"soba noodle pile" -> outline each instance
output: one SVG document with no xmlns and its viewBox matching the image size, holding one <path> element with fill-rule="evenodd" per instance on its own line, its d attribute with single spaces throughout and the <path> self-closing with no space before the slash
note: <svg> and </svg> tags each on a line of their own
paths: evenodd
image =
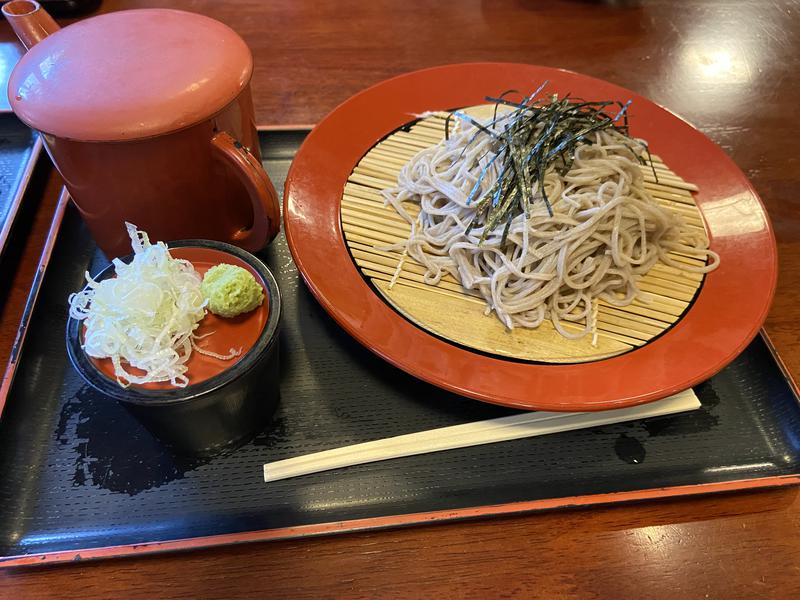
<svg viewBox="0 0 800 600">
<path fill-rule="evenodd" d="M 552 216 L 543 200 L 538 180 L 532 186 L 533 203 L 518 199 L 520 212 L 510 222 L 504 239 L 505 221 L 485 233 L 485 208 L 467 199 L 484 196 L 497 182 L 501 161 L 491 161 L 500 146 L 496 137 L 480 133 L 472 121 L 459 122 L 450 138 L 418 153 L 399 172 L 397 187 L 383 191 L 384 199 L 412 226 L 409 239 L 390 248 L 402 251 L 426 267 L 424 281 L 434 286 L 449 272 L 467 289 L 480 293 L 486 303 L 486 314 L 494 312 L 506 327 L 537 327 L 548 318 L 565 338 L 576 339 L 596 330 L 597 301 L 624 307 L 641 295 L 636 280 L 658 262 L 688 271 L 705 272 L 715 269 L 720 257 L 709 249 L 702 231 L 685 227 L 680 217 L 658 204 L 645 189 L 638 155 L 644 147 L 613 128 L 593 132 L 575 146 L 569 171 L 561 175 L 558 163 L 550 165 L 543 177 L 545 192 L 552 207 Z M 670 250 L 705 259 L 712 257 L 711 263 L 696 267 L 671 259 Z M 480 123 L 494 130 L 502 130 L 502 119 Z M 403 265 L 401 259 L 391 285 L 395 283 Z M 473 191 L 477 181 L 481 191 L 476 196 Z M 407 200 L 414 204 L 409 210 L 402 204 Z"/>
</svg>

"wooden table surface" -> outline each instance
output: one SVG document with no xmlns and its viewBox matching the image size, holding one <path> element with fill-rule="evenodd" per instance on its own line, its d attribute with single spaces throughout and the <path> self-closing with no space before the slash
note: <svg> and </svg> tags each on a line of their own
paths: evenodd
<svg viewBox="0 0 800 600">
<path fill-rule="evenodd" d="M 460 0 L 456 2 L 409 0 L 336 1 L 332 0 L 146 1 L 108 0 L 100 10 L 172 6 L 202 12 L 229 24 L 245 38 L 257 58 L 252 90 L 260 125 L 312 124 L 346 98 L 366 86 L 402 72 L 445 63 L 490 60 L 536 63 L 567 68 L 609 80 L 642 93 L 692 122 L 726 150 L 749 177 L 768 206 L 779 244 L 780 278 L 767 329 L 795 378 L 800 377 L 800 170 L 797 146 L 797 105 L 800 92 L 800 4 L 796 0 L 614 1 Z M 298 541 L 273 542 L 187 553 L 0 573 L 0 598 L 82 597 L 86 599 L 139 596 L 244 598 L 253 596 L 290 597 L 530 597 L 669 598 L 800 597 L 800 501 L 795 488 L 604 508 L 597 508 Z M 38 172 L 1 269 L 5 290 L 0 297 L 0 359 L 5 363 L 59 189 L 59 176 L 44 164 Z M 3 24 L 0 33 L 2 56 L 14 56 L 9 29 Z"/>
</svg>

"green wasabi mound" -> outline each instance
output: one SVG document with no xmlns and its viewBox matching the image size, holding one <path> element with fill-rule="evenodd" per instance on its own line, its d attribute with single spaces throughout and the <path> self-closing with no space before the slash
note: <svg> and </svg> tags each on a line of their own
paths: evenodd
<svg viewBox="0 0 800 600">
<path fill-rule="evenodd" d="M 251 311 L 261 305 L 264 295 L 263 290 L 250 272 L 241 267 L 224 263 L 215 266 L 207 271 L 202 281 L 201 290 L 208 303 L 207 307 L 213 313 L 219 316 L 229 318 Z"/>
</svg>

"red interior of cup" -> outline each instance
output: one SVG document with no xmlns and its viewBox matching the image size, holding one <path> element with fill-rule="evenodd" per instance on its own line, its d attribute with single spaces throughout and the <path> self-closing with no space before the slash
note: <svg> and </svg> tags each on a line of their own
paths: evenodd
<svg viewBox="0 0 800 600">
<path fill-rule="evenodd" d="M 269 316 L 269 302 L 265 291 L 264 302 L 254 310 L 234 318 L 223 318 L 208 312 L 195 332 L 198 336 L 213 333 L 207 337 L 196 342 L 199 347 L 220 354 L 228 354 L 231 348 L 241 349 L 241 354 L 229 360 L 223 360 L 203 355 L 194 350 L 187 362 L 189 385 L 200 383 L 217 375 L 239 362 L 254 346 L 261 334 Z M 239 258 L 223 251 L 210 248 L 192 247 L 170 248 L 173 257 L 190 261 L 198 273 L 203 276 L 207 270 L 218 264 L 225 263 L 242 267 L 249 271 L 266 291 L 266 284 L 256 270 L 247 263 Z M 102 374 L 116 381 L 113 364 L 109 358 L 101 359 L 91 358 L 92 362 Z M 136 387 L 147 389 L 176 389 L 169 381 L 136 385 Z M 122 364 L 130 374 L 143 375 L 143 371 Z"/>
</svg>

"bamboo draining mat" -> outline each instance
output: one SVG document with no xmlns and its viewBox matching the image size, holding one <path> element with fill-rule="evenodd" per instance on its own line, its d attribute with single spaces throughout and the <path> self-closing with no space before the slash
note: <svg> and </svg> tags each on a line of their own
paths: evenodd
<svg viewBox="0 0 800 600">
<path fill-rule="evenodd" d="M 465 290 L 454 277 L 446 275 L 436 287 L 423 283 L 424 267 L 407 256 L 397 281 L 390 289 L 389 284 L 402 254 L 377 249 L 407 239 L 411 227 L 390 207 L 384 206 L 380 190 L 395 186 L 399 170 L 415 154 L 443 139 L 446 113 L 436 113 L 393 133 L 370 149 L 354 169 L 345 186 L 341 204 L 341 217 L 345 240 L 356 263 L 363 274 L 395 309 L 417 325 L 439 336 L 462 345 L 505 357 L 542 362 L 586 362 L 620 354 L 646 343 L 681 318 L 702 283 L 703 275 L 679 270 L 659 263 L 639 281 L 639 288 L 649 296 L 623 308 L 599 302 L 597 345 L 592 345 L 591 334 L 579 340 L 564 339 L 547 320 L 536 329 L 516 328 L 509 332 L 493 314 L 484 315 L 485 301 L 475 292 Z M 659 204 L 681 215 L 687 225 L 705 233 L 703 221 L 691 194 L 698 189 L 672 172 L 657 156 L 653 156 L 658 183 L 649 167 L 642 167 L 646 188 Z M 704 264 L 700 259 L 671 253 L 676 261 L 692 264 Z M 467 110 L 475 116 L 486 116 L 487 105 Z M 408 202 L 404 205 L 412 217 L 418 213 L 418 206 Z"/>
</svg>

